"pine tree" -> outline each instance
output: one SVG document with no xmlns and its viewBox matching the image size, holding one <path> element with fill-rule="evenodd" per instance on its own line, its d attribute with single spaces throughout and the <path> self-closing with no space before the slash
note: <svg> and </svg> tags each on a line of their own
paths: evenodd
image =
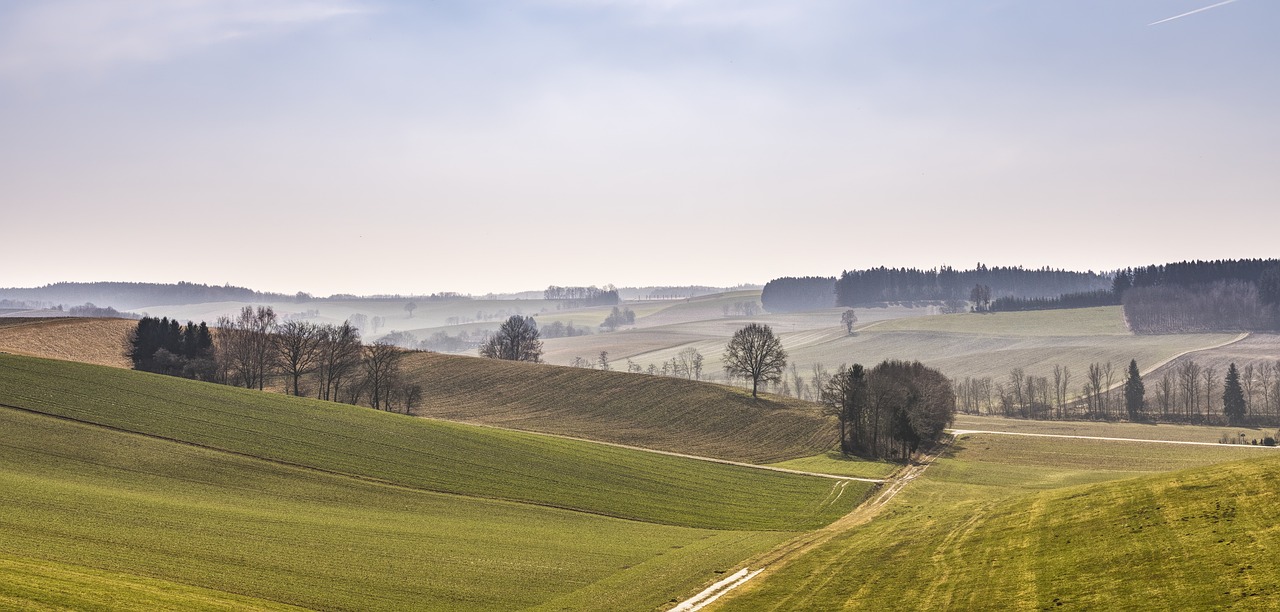
<svg viewBox="0 0 1280 612">
<path fill-rule="evenodd" d="M 1143 383 L 1135 360 L 1131 360 L 1124 387 L 1124 391 L 1126 408 L 1130 420 L 1138 420 L 1143 410 L 1145 399 L 1145 388 Z"/>
<path fill-rule="evenodd" d="M 1235 363 L 1231 363 L 1225 378 L 1223 397 L 1223 411 L 1230 425 L 1239 425 L 1244 422 L 1246 414 L 1246 404 L 1242 387 L 1239 378 L 1239 373 Z"/>
</svg>

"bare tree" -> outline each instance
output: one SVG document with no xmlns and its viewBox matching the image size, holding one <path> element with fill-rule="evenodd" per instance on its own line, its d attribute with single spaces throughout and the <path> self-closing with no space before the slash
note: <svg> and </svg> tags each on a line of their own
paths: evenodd
<svg viewBox="0 0 1280 612">
<path fill-rule="evenodd" d="M 842 313 L 841 322 L 846 328 L 848 335 L 852 335 L 854 326 L 858 320 L 855 311 L 852 309 L 847 309 Z"/>
<path fill-rule="evenodd" d="M 294 396 L 300 395 L 300 378 L 314 371 L 319 359 L 319 348 L 322 337 L 321 329 L 313 323 L 297 320 L 289 320 L 278 326 L 274 337 L 277 367 L 292 380 L 291 391 Z"/>
<path fill-rule="evenodd" d="M 225 368 L 224 375 L 229 382 L 248 388 L 263 389 L 274 364 L 272 357 L 274 342 L 272 336 L 277 320 L 272 307 L 258 307 L 244 306 L 235 320 L 223 315 L 218 320 L 219 331 L 215 336 L 215 348 L 220 366 Z"/>
<path fill-rule="evenodd" d="M 1200 379 L 1201 367 L 1192 360 L 1187 360 L 1178 367 L 1179 390 L 1183 398 L 1184 410 L 1188 420 L 1195 420 L 1199 417 L 1200 387 Z"/>
<path fill-rule="evenodd" d="M 401 361 L 405 353 L 393 344 L 381 342 L 363 347 L 363 358 L 361 363 L 370 396 L 370 404 L 372 408 L 380 410 L 390 410 L 390 401 L 393 389 L 400 385 L 401 373 Z"/>
<path fill-rule="evenodd" d="M 1262 396 L 1263 411 L 1266 412 L 1272 411 L 1272 380 L 1275 371 L 1270 361 L 1263 361 L 1258 369 L 1258 374 L 1260 389 Z"/>
<path fill-rule="evenodd" d="M 1246 411 L 1250 414 L 1254 414 L 1255 408 L 1253 399 L 1257 392 L 1257 384 L 1255 367 L 1253 363 L 1248 363 L 1244 368 L 1240 370 L 1240 381 L 1246 402 Z"/>
<path fill-rule="evenodd" d="M 751 380 L 753 398 L 757 398 L 760 382 L 772 383 L 781 379 L 786 363 L 787 355 L 780 342 L 768 325 L 755 323 L 751 323 L 736 332 L 727 345 L 723 359 L 725 372 L 731 377 L 736 376 Z"/>
<path fill-rule="evenodd" d="M 404 309 L 408 314 L 408 318 L 413 318 L 413 313 L 417 306 L 416 302 L 410 301 L 404 305 Z"/>
<path fill-rule="evenodd" d="M 1103 367 L 1099 364 L 1095 362 L 1090 364 L 1084 389 L 1087 400 L 1089 412 L 1094 416 L 1099 412 L 1103 410 L 1102 398 L 1104 389 L 1103 387 L 1105 377 Z"/>
<path fill-rule="evenodd" d="M 327 325 L 321 328 L 318 346 L 318 357 L 316 367 L 319 381 L 317 399 L 338 401 L 342 386 L 359 366 L 361 357 L 361 346 L 359 330 L 348 321 L 339 326 Z"/>
<path fill-rule="evenodd" d="M 480 348 L 480 355 L 489 358 L 536 362 L 541 361 L 542 345 L 536 323 L 532 317 L 512 315 L 500 327 Z"/>
<path fill-rule="evenodd" d="M 599 368 L 604 371 L 610 371 L 610 364 L 607 351 L 600 351 L 598 359 Z"/>
<path fill-rule="evenodd" d="M 1219 379 L 1217 370 L 1215 366 L 1205 366 L 1202 371 L 1202 376 L 1204 384 L 1205 398 L 1206 398 L 1204 408 L 1207 417 L 1212 408 Z M 1216 398 L 1221 402 L 1221 395 Z"/>
<path fill-rule="evenodd" d="M 1103 375 L 1105 379 L 1105 385 L 1100 396 L 1104 405 L 1103 410 L 1110 417 L 1111 415 L 1111 407 L 1110 392 L 1114 386 L 1113 382 L 1114 374 L 1112 363 L 1109 361 L 1103 365 Z"/>
</svg>

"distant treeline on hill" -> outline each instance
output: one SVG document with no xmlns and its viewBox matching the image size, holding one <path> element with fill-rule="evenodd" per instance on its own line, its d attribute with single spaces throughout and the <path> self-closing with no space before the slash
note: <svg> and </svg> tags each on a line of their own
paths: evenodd
<svg viewBox="0 0 1280 612">
<path fill-rule="evenodd" d="M 849 307 L 892 302 L 915 302 L 920 301 L 943 302 L 969 299 L 975 285 L 990 287 L 992 298 L 1058 298 L 1066 294 L 1086 294 L 1110 289 L 1112 281 L 1109 275 L 1092 272 L 1077 272 L 1047 268 L 1029 269 L 1018 267 L 989 267 L 979 263 L 974 270 L 957 270 L 946 266 L 929 270 L 882 267 L 864 270 L 844 271 L 839 278 L 825 277 L 789 277 L 776 279 L 766 284 L 762 296 L 762 304 L 769 312 L 786 312 L 834 307 Z"/>
<path fill-rule="evenodd" d="M 1123 306 L 1129 326 L 1136 333 L 1175 333 L 1221 331 L 1259 331 L 1280 329 L 1280 259 L 1192 261 L 1125 269 L 1116 273 L 1114 290 Z"/>
<path fill-rule="evenodd" d="M 992 312 L 1005 312 L 1083 308 L 1120 305 L 1119 299 L 1112 290 L 1099 290 L 1089 292 L 1069 293 L 1054 297 L 1029 298 L 1007 297 L 995 298 L 986 310 Z"/>
<path fill-rule="evenodd" d="M 761 304 L 766 311 L 773 313 L 785 313 L 836 307 L 835 277 L 785 277 L 769 281 L 762 290 Z"/>
<path fill-rule="evenodd" d="M 118 282 L 61 282 L 34 288 L 0 288 L 0 297 L 19 300 L 33 300 L 55 304 L 73 304 L 92 303 L 122 309 L 134 309 L 151 306 L 223 301 L 256 301 L 290 299 L 294 297 L 280 294 L 265 293 L 242 287 L 230 286 L 214 286 L 185 282 L 173 284 Z"/>
<path fill-rule="evenodd" d="M 989 267 L 979 263 L 975 269 L 960 271 L 946 266 L 931 270 L 883 267 L 866 270 L 843 272 L 835 286 L 837 305 L 847 307 L 886 302 L 968 300 L 974 285 L 989 286 L 993 297 L 1043 298 L 1108 289 L 1113 284 L 1109 275 L 1091 272 L 1076 272 L 1050 268 L 1030 269 L 1019 267 Z"/>
<path fill-rule="evenodd" d="M 609 306 L 619 304 L 620 300 L 618 290 L 611 285 L 607 285 L 603 288 L 592 286 L 585 287 L 577 286 L 563 287 L 551 285 L 544 292 L 544 300 L 556 300 L 566 302 L 575 307 L 588 306 Z"/>
</svg>

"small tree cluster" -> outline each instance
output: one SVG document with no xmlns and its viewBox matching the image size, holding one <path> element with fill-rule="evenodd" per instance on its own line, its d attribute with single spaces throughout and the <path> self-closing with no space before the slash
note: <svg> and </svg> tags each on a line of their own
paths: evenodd
<svg viewBox="0 0 1280 612">
<path fill-rule="evenodd" d="M 893 457 L 906 459 L 923 445 L 937 442 L 951 423 L 956 409 L 956 399 L 949 380 L 937 370 L 923 366 L 920 362 L 911 362 L 886 360 L 868 372 L 858 363 L 850 367 L 843 366 L 833 375 L 825 380 L 821 397 L 827 413 L 835 415 L 839 421 L 842 453 L 874 457 Z"/>
<path fill-rule="evenodd" d="M 541 360 L 542 344 L 536 322 L 532 318 L 513 315 L 501 325 L 498 331 L 490 336 L 480 347 L 479 352 L 481 357 L 508 360 L 537 362 Z"/>
<path fill-rule="evenodd" d="M 603 330 L 613 331 L 624 325 L 631 325 L 635 324 L 636 314 L 629 308 L 618 309 L 615 305 L 610 314 L 600 326 Z"/>
<path fill-rule="evenodd" d="M 205 323 L 201 322 L 198 326 L 191 322 L 182 327 L 176 319 L 145 317 L 138 321 L 138 325 L 127 336 L 125 350 L 135 369 L 139 370 L 203 380 L 212 380 L 214 375 L 212 334 Z"/>
</svg>

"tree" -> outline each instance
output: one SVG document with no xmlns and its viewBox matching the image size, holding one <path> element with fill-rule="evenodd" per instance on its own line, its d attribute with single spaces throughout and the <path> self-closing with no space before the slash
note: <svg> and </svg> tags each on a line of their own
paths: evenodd
<svg viewBox="0 0 1280 612">
<path fill-rule="evenodd" d="M 300 378 L 313 371 L 319 358 L 319 348 L 322 337 L 320 328 L 314 324 L 298 320 L 289 320 L 279 326 L 274 337 L 278 367 L 292 380 L 292 394 L 296 396 L 300 395 Z"/>
<path fill-rule="evenodd" d="M 730 377 L 739 376 L 752 381 L 752 398 L 758 398 L 758 390 L 761 382 L 773 383 L 781 380 L 786 363 L 787 355 L 780 342 L 768 325 L 752 323 L 735 332 L 727 346 L 723 358 L 725 371 Z"/>
<path fill-rule="evenodd" d="M 841 318 L 841 322 L 846 328 L 847 334 L 852 335 L 853 333 L 853 327 L 858 321 L 857 317 L 853 309 L 848 309 L 843 312 Z"/>
<path fill-rule="evenodd" d="M 364 370 L 367 388 L 370 393 L 370 404 L 372 408 L 380 410 L 389 410 L 392 390 L 400 384 L 401 368 L 400 362 L 405 354 L 398 346 L 380 341 L 363 348 L 363 358 L 361 363 Z"/>
<path fill-rule="evenodd" d="M 272 307 L 258 307 L 244 306 L 235 320 L 223 315 L 218 320 L 219 332 L 216 337 L 218 366 L 224 369 L 224 376 L 234 384 L 248 388 L 263 389 L 268 375 L 272 373 L 274 364 L 274 342 L 272 334 L 278 321 Z"/>
<path fill-rule="evenodd" d="M 1236 365 L 1233 361 L 1229 366 L 1225 379 L 1223 395 L 1223 411 L 1229 423 L 1234 426 L 1242 424 L 1246 416 L 1246 404 L 1239 373 Z"/>
<path fill-rule="evenodd" d="M 404 305 L 404 309 L 408 314 L 408 318 L 413 318 L 413 311 L 418 307 L 415 301 L 410 301 Z"/>
<path fill-rule="evenodd" d="M 1124 385 L 1124 392 L 1126 409 L 1130 420 L 1137 421 L 1144 407 L 1145 389 L 1135 360 L 1131 360 Z"/>
<path fill-rule="evenodd" d="M 980 312 L 987 311 L 991 302 L 991 288 L 987 285 L 981 284 L 977 284 L 970 290 L 970 301 L 974 302 L 976 310 Z"/>
<path fill-rule="evenodd" d="M 539 362 L 542 352 L 542 345 L 536 323 L 532 317 L 525 317 L 513 314 L 479 349 L 481 357 L 509 360 Z"/>
<path fill-rule="evenodd" d="M 319 389 L 317 395 L 318 399 L 338 401 L 342 385 L 359 366 L 361 357 L 361 343 L 359 330 L 348 321 L 339 326 L 327 325 L 321 329 L 318 351 L 319 355 L 316 369 L 319 376 Z"/>
<path fill-rule="evenodd" d="M 847 455 L 854 453 L 858 442 L 864 438 L 861 428 L 866 405 L 868 388 L 865 371 L 862 365 L 855 364 L 851 367 L 841 366 L 836 374 L 827 379 L 820 393 L 821 402 L 825 407 L 824 413 L 836 416 L 839 424 L 841 450 L 842 454 Z"/>
</svg>

